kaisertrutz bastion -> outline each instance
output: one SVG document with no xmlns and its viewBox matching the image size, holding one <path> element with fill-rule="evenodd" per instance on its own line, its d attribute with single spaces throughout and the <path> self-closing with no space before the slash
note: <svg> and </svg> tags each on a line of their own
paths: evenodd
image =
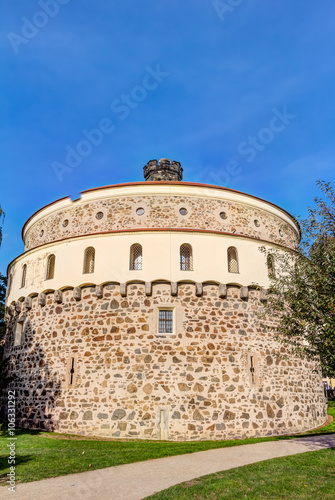
<svg viewBox="0 0 335 500">
<path fill-rule="evenodd" d="M 266 328 L 260 316 L 264 308 L 270 273 L 276 272 L 273 261 L 267 260 L 259 248 L 294 249 L 299 241 L 299 225 L 285 210 L 256 197 L 218 186 L 183 182 L 180 163 L 163 159 L 150 161 L 144 168 L 145 181 L 85 190 L 77 201 L 63 198 L 37 211 L 23 226 L 25 251 L 8 266 L 7 325 L 6 352 L 10 359 L 10 369 L 15 378 L 10 385 L 17 393 L 18 425 L 69 433 L 110 437 L 182 440 L 197 439 L 226 439 L 281 434 L 308 430 L 324 423 L 326 411 L 320 368 L 311 362 L 293 357 L 274 338 L 269 317 Z"/>
</svg>

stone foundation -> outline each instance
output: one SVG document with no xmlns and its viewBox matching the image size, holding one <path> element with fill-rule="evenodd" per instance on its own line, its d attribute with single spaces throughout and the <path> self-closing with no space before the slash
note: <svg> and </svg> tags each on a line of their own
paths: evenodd
<svg viewBox="0 0 335 500">
<path fill-rule="evenodd" d="M 67 433 L 104 437 L 182 440 L 227 439 L 277 435 L 308 430 L 324 423 L 326 419 L 326 407 L 320 370 L 310 362 L 293 357 L 274 339 L 270 320 L 265 327 L 260 318 L 265 296 L 260 290 L 204 283 L 201 288 L 189 283 L 174 284 L 158 282 L 149 287 L 142 283 L 130 283 L 121 297 L 119 283 L 40 295 L 10 307 L 6 348 L 16 380 L 11 384 L 17 395 L 18 425 Z M 175 334 L 158 335 L 157 310 L 161 305 L 175 308 Z M 17 320 L 24 322 L 21 345 L 13 347 Z"/>
</svg>

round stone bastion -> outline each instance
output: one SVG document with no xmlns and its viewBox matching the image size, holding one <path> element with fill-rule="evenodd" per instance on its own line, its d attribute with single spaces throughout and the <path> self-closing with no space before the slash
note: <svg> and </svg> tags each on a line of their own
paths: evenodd
<svg viewBox="0 0 335 500">
<path fill-rule="evenodd" d="M 217 186 L 183 182 L 181 164 L 164 159 L 150 161 L 145 168 L 146 181 L 101 187 L 82 192 L 79 199 L 63 198 L 37 211 L 23 226 L 24 252 L 9 264 L 6 315 L 7 331 L 5 349 L 12 378 L 9 389 L 15 391 L 17 426 L 90 436 L 160 440 L 214 440 L 276 435 L 306 431 L 323 424 L 326 419 L 326 407 L 320 367 L 314 362 L 293 356 L 275 338 L 273 317 L 263 317 L 271 274 L 276 270 L 259 248 L 293 250 L 299 245 L 300 229 L 294 218 L 278 206 L 248 194 Z"/>
</svg>

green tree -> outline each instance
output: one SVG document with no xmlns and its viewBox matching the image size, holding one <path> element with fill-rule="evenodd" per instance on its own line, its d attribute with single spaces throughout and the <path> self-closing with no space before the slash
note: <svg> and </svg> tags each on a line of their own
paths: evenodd
<svg viewBox="0 0 335 500">
<path fill-rule="evenodd" d="M 0 360 L 2 359 L 2 355 L 1 346 L 3 343 L 4 338 L 6 329 L 4 322 L 5 308 L 5 302 L 6 294 L 7 280 L 5 276 L 0 273 Z M 2 240 L 2 224 L 4 217 L 4 213 L 0 205 L 0 247 Z"/>
<path fill-rule="evenodd" d="M 0 273 L 0 344 L 3 339 L 4 339 L 6 328 L 4 321 L 5 309 L 6 288 L 7 286 L 7 278 Z"/>
<path fill-rule="evenodd" d="M 299 220 L 301 226 L 302 236 L 298 252 L 285 252 L 275 251 L 271 252 L 275 262 L 276 274 L 271 276 L 271 284 L 267 310 L 272 316 L 276 324 L 277 338 L 292 349 L 296 353 L 310 358 L 319 357 L 324 376 L 335 376 L 335 195 L 334 190 L 330 184 L 323 181 L 316 181 L 322 192 L 321 197 L 315 197 L 313 207 L 309 207 L 307 218 Z"/>
<path fill-rule="evenodd" d="M 8 382 L 8 361 L 4 359 L 4 348 L 5 340 L 6 326 L 4 322 L 5 308 L 6 291 L 7 285 L 7 278 L 0 273 L 0 400 L 6 385 Z M 2 230 L 1 223 L 3 222 L 4 214 L 0 206 L 0 246 L 2 239 Z"/>
</svg>

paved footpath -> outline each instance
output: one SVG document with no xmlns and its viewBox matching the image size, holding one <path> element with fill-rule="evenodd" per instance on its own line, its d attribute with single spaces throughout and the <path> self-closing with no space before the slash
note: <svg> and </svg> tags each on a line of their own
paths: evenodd
<svg viewBox="0 0 335 500">
<path fill-rule="evenodd" d="M 314 436 L 288 440 L 268 442 L 217 449 L 123 465 L 22 484 L 17 485 L 15 494 L 9 491 L 4 487 L 0 487 L 0 499 L 25 500 L 126 500 L 141 500 L 147 496 L 176 484 L 209 474 L 269 459 L 335 447 L 335 434 L 320 436 Z"/>
</svg>

